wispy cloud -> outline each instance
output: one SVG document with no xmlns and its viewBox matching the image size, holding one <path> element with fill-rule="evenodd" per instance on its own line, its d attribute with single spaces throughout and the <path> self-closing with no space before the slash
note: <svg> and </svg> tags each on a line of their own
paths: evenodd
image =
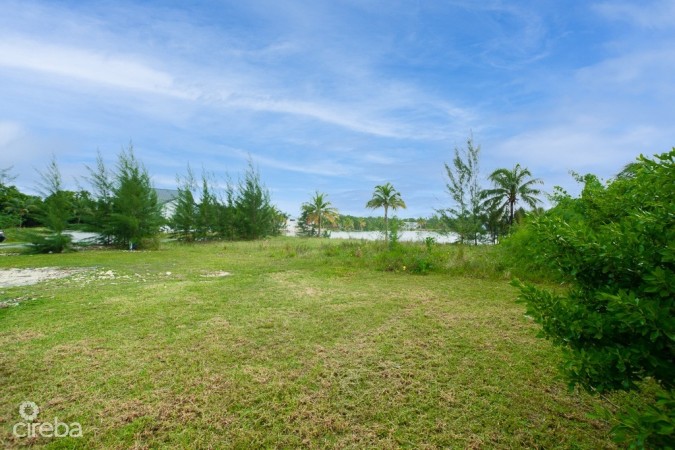
<svg viewBox="0 0 675 450">
<path fill-rule="evenodd" d="M 586 173 L 594 173 L 607 178 L 615 174 L 626 164 L 630 162 L 640 153 L 650 154 L 668 150 L 667 148 L 653 149 L 649 148 L 649 143 L 661 138 L 659 131 L 653 127 L 638 127 L 622 131 L 592 127 L 585 127 L 579 123 L 560 126 L 554 126 L 513 136 L 499 145 L 496 149 L 503 161 L 525 161 L 534 172 L 544 173 L 548 176 L 555 173 L 557 178 L 571 170 Z"/>
<path fill-rule="evenodd" d="M 615 1 L 598 3 L 594 5 L 594 10 L 608 19 L 620 21 L 636 25 L 640 27 L 654 29 L 675 29 L 675 1 L 671 0 L 646 0 L 648 1 L 637 2 Z"/>
<path fill-rule="evenodd" d="M 140 62 L 123 57 L 98 53 L 81 48 L 72 48 L 17 38 L 4 38 L 0 43 L 0 66 L 18 69 L 37 71 L 48 75 L 70 77 L 85 81 L 126 89 L 136 90 L 182 98 L 194 98 L 194 94 L 176 88 L 173 77 L 167 73 L 152 68 Z"/>
<path fill-rule="evenodd" d="M 0 149 L 3 149 L 18 138 L 23 134 L 23 129 L 18 123 L 10 121 L 0 121 Z M 4 151 L 1 153 L 5 153 Z"/>
<path fill-rule="evenodd" d="M 251 160 L 255 164 L 257 164 L 271 168 L 284 170 L 297 173 L 326 176 L 337 177 L 348 175 L 354 172 L 355 168 L 331 160 L 320 162 L 313 162 L 307 163 L 299 162 L 293 163 L 276 159 L 240 149 L 231 147 L 221 146 L 222 150 L 227 154 L 234 156 L 241 159 Z"/>
<path fill-rule="evenodd" d="M 577 80 L 585 85 L 590 86 L 601 91 L 620 89 L 625 93 L 642 93 L 649 92 L 662 99 L 666 95 L 671 95 L 675 93 L 675 86 L 672 82 L 672 69 L 675 65 L 675 48 L 669 45 L 664 46 L 657 44 L 652 48 L 626 52 L 619 56 L 608 58 L 598 63 L 579 70 L 577 74 Z"/>
</svg>

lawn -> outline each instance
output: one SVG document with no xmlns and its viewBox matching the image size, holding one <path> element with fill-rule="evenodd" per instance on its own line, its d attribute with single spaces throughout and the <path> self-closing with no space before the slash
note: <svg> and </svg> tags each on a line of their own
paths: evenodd
<svg viewBox="0 0 675 450">
<path fill-rule="evenodd" d="M 378 244 L 282 238 L 259 242 L 165 245 L 157 252 L 90 250 L 60 255 L 0 256 L 0 268 L 39 267 L 88 268 L 73 276 L 29 286 L 0 289 L 0 301 L 20 300 L 18 305 L 0 308 L 0 447 L 11 448 L 28 445 L 51 448 L 241 448 L 260 447 L 399 448 L 599 448 L 612 447 L 608 423 L 588 416 L 605 400 L 572 390 L 558 377 L 559 351 L 537 336 L 538 328 L 526 317 L 506 276 L 476 276 L 447 273 L 409 274 L 407 269 L 386 272 L 373 263 Z M 11 428 L 20 420 L 18 408 L 23 401 L 34 401 L 40 408 L 38 421 L 81 423 L 82 437 L 15 437 Z M 454 246 L 437 246 L 449 266 L 465 256 Z M 485 258 L 490 248 L 474 250 Z M 610 399 L 615 405 L 625 399 L 616 395 Z"/>
</svg>

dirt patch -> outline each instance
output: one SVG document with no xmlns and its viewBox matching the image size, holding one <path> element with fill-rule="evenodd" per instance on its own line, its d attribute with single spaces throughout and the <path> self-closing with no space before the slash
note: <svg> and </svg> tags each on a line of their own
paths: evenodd
<svg viewBox="0 0 675 450">
<path fill-rule="evenodd" d="M 20 269 L 16 268 L 6 269 L 0 269 L 0 288 L 32 285 L 43 281 L 67 277 L 88 270 L 86 269 L 75 269 L 53 268 L 32 268 Z"/>
<path fill-rule="evenodd" d="M 231 276 L 231 272 L 222 271 L 218 271 L 216 272 L 212 272 L 200 275 L 203 277 L 208 278 L 215 278 Z"/>
</svg>

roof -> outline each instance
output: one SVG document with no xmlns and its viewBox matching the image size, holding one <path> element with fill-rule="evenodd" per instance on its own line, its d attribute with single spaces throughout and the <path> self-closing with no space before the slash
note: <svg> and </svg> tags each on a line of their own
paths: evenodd
<svg viewBox="0 0 675 450">
<path fill-rule="evenodd" d="M 158 202 L 161 205 L 170 202 L 174 200 L 178 197 L 178 190 L 170 189 L 160 189 L 154 188 L 157 196 Z"/>
</svg>

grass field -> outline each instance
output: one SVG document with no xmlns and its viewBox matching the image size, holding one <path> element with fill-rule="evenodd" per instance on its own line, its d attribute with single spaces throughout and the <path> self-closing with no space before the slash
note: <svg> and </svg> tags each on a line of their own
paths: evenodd
<svg viewBox="0 0 675 450">
<path fill-rule="evenodd" d="M 500 274 L 479 277 L 447 267 L 443 274 L 411 275 L 406 267 L 384 271 L 377 267 L 378 244 L 280 238 L 261 242 L 187 245 L 169 244 L 154 252 L 92 250 L 60 255 L 0 256 L 0 267 L 80 267 L 89 269 L 71 277 L 30 286 L 2 289 L 0 301 L 20 300 L 19 305 L 0 308 L 0 447 L 97 448 L 249 448 L 253 447 L 420 448 L 612 448 L 608 423 L 588 417 L 604 401 L 581 392 L 570 392 L 558 375 L 559 351 L 536 336 L 538 329 L 524 314 L 524 306 L 515 302 L 516 292 Z M 39 420 L 82 424 L 81 438 L 17 438 L 12 432 L 21 402 L 30 400 L 40 406 Z M 458 247 L 437 247 L 448 267 L 461 260 L 464 268 L 473 257 L 490 261 L 490 247 L 460 255 Z M 626 399 L 616 395 L 611 401 L 617 405 Z"/>
</svg>

